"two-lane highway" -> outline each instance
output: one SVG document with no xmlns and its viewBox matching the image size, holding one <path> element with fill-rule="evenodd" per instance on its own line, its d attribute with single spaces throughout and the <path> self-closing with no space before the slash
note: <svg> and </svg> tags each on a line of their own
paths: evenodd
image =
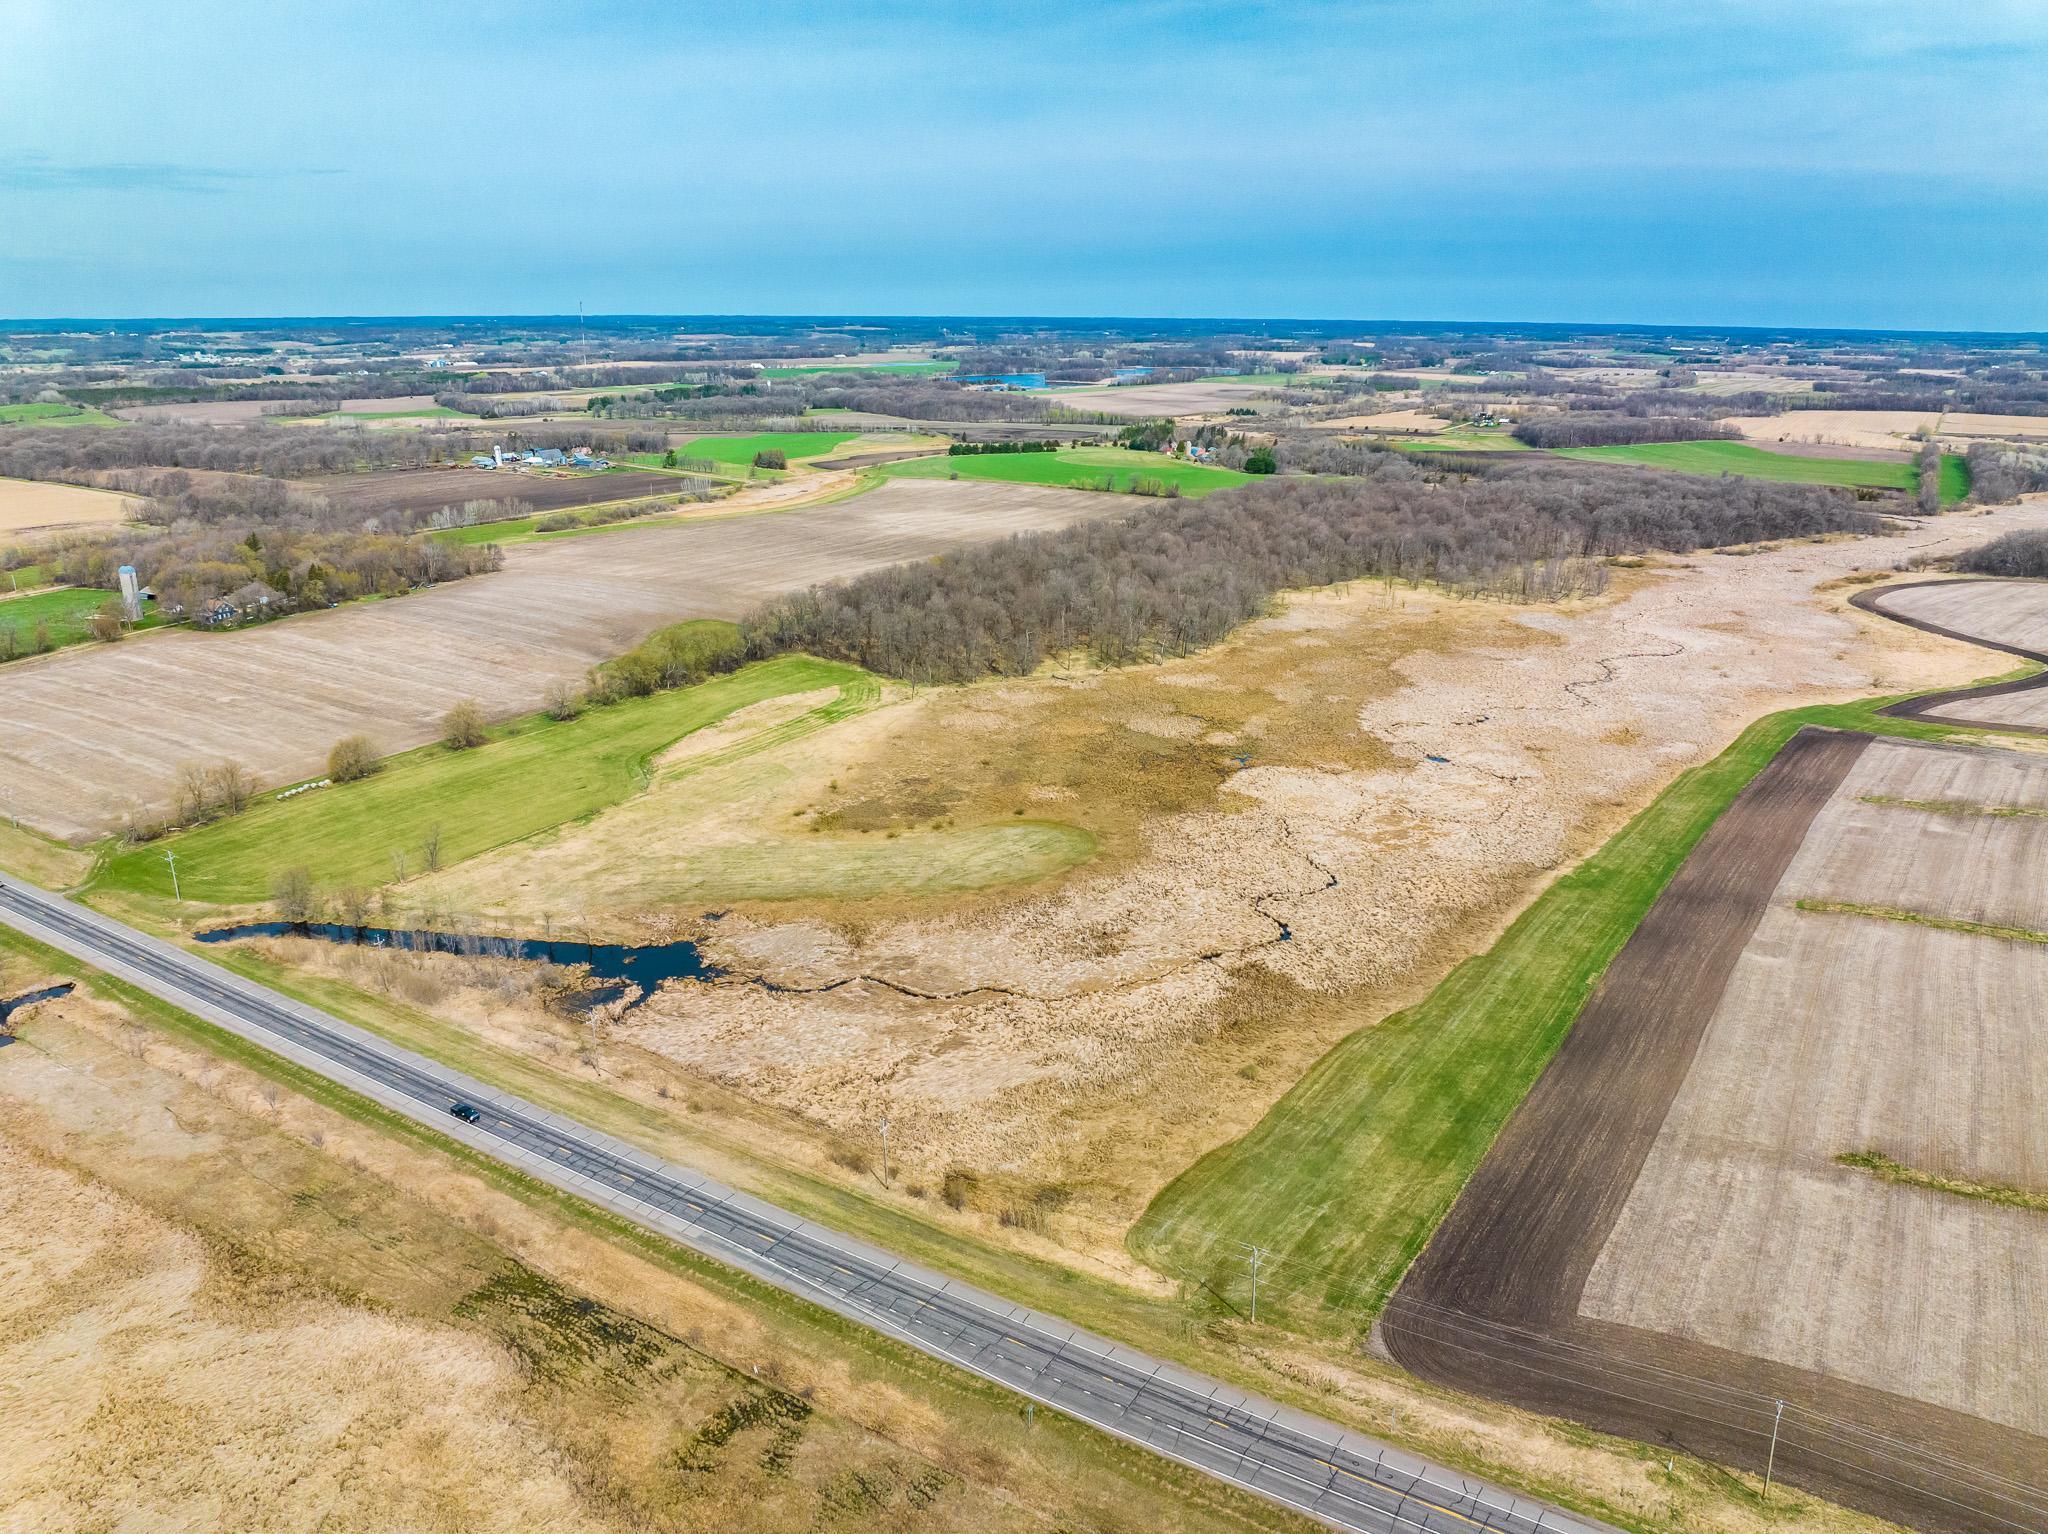
<svg viewBox="0 0 2048 1534">
<path fill-rule="evenodd" d="M 1604 1528 L 1105 1340 L 874 1249 L 471 1078 L 58 896 L 11 879 L 0 880 L 0 921 L 543 1181 L 593 1202 L 663 1236 L 1086 1422 L 1342 1529 L 1381 1534 L 1489 1530 L 1505 1534 L 1580 1534 Z M 474 1124 L 452 1115 L 458 1102 L 478 1109 Z"/>
</svg>

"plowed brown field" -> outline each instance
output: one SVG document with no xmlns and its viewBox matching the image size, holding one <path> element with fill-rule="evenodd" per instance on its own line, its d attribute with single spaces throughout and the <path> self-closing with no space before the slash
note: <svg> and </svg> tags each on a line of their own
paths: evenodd
<svg viewBox="0 0 2048 1534">
<path fill-rule="evenodd" d="M 2048 918 L 2036 881 L 2048 768 L 2029 756 L 1806 730 L 1796 737 L 1704 838 L 1603 979 L 1554 1062 L 1504 1133 L 1383 1317 L 1382 1336 L 1396 1358 L 1425 1377 L 1760 1471 L 1771 1454 L 1776 1401 L 1791 1402 L 1776 1439 L 1776 1475 L 1918 1528 L 2031 1527 L 2048 1450 L 2048 1221 L 2032 1209 L 1874 1176 L 1837 1158 L 1877 1152 L 1923 1174 L 1999 1188 L 2037 1185 L 2048 1164 L 2048 1131 L 2034 1106 L 2048 1090 L 2048 1050 L 2031 1025 L 2048 996 L 2048 949 L 1970 927 L 2039 928 Z"/>
</svg>

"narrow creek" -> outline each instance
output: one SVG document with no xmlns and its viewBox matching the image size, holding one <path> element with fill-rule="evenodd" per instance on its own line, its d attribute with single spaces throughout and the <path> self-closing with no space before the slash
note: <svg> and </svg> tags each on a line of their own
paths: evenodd
<svg viewBox="0 0 2048 1534">
<path fill-rule="evenodd" d="M 0 998 L 0 1030 L 4 1030 L 13 1014 L 42 1001 L 56 999 L 70 994 L 74 988 L 73 983 L 65 982 L 30 991 L 10 998 Z M 10 1041 L 5 1035 L 0 1035 L 0 1046 Z"/>
</svg>

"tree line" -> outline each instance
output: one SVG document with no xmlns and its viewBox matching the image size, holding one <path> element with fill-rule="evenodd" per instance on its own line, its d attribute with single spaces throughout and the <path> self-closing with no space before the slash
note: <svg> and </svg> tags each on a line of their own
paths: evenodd
<svg viewBox="0 0 2048 1534">
<path fill-rule="evenodd" d="M 1387 456 L 1367 476 L 1356 480 L 1282 479 L 1051 533 L 1023 536 L 772 599 L 742 622 L 746 653 L 755 658 L 792 650 L 852 661 L 884 674 L 933 683 L 1028 673 L 1052 655 L 1079 650 L 1110 666 L 1190 652 L 1267 610 L 1276 592 L 1366 578 L 1435 583 L 1462 594 L 1540 600 L 1602 589 L 1606 556 L 1648 550 L 1676 551 L 1831 531 L 1875 532 L 1883 524 L 1840 493 L 1816 487 L 1557 465 L 1545 473 L 1432 474 Z"/>
<path fill-rule="evenodd" d="M 1726 440 L 1740 437 L 1738 430 L 1698 416 L 1642 415 L 1608 412 L 1550 412 L 1518 422 L 1511 432 L 1515 439 L 1535 448 L 1552 449 L 1706 440 Z"/>
</svg>

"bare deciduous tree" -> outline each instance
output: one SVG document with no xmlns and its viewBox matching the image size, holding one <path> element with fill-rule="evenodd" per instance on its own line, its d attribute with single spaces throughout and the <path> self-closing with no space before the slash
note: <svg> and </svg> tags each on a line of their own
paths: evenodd
<svg viewBox="0 0 2048 1534">
<path fill-rule="evenodd" d="M 282 919 L 295 923 L 304 923 L 312 920 L 318 909 L 318 897 L 310 871 L 302 865 L 282 871 L 273 882 L 271 896 Z"/>
<path fill-rule="evenodd" d="M 251 773 L 239 762 L 223 761 L 209 771 L 207 781 L 215 812 L 223 816 L 237 815 L 246 810 L 255 793 L 255 781 Z"/>
</svg>

